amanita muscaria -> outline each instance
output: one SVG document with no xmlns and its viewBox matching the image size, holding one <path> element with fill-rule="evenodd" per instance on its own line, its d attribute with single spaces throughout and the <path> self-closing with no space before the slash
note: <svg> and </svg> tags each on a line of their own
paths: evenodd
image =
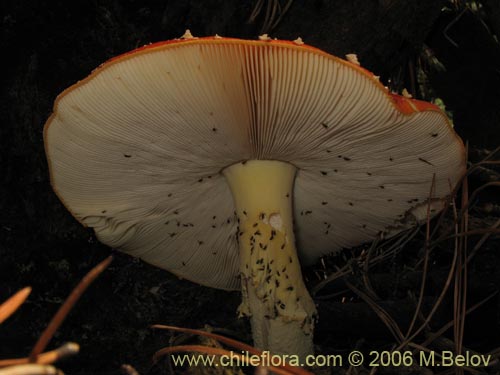
<svg viewBox="0 0 500 375">
<path fill-rule="evenodd" d="M 194 38 L 189 35 L 185 38 L 148 45 L 108 61 L 60 95 L 45 126 L 45 144 L 53 188 L 68 209 L 83 225 L 93 228 L 100 241 L 199 284 L 229 290 L 241 288 L 243 300 L 238 312 L 250 318 L 256 347 L 303 357 L 313 351 L 313 329 L 317 309 L 302 280 L 300 265 L 310 263 L 322 255 L 369 241 L 381 233 L 396 233 L 424 219 L 431 183 L 434 179 L 433 213 L 437 211 L 465 170 L 464 146 L 445 116 L 435 105 L 391 94 L 372 73 L 354 64 L 297 41 L 231 39 L 218 37 Z"/>
</svg>

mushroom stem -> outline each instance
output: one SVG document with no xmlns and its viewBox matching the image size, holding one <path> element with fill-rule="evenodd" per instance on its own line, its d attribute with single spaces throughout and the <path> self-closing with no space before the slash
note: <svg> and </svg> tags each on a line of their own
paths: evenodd
<svg viewBox="0 0 500 375">
<path fill-rule="evenodd" d="M 229 166 L 223 171 L 232 192 L 239 224 L 238 235 L 241 262 L 242 302 L 239 308 L 240 315 L 249 316 L 251 320 L 254 344 L 257 348 L 279 354 L 296 355 L 302 358 L 313 353 L 313 329 L 316 312 L 315 305 L 304 284 L 296 249 L 293 228 L 292 193 L 296 169 L 293 165 L 281 161 L 261 160 L 251 160 Z"/>
</svg>

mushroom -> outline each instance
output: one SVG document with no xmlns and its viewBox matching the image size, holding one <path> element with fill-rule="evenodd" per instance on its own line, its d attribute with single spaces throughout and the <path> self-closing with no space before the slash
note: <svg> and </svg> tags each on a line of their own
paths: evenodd
<svg viewBox="0 0 500 375">
<path fill-rule="evenodd" d="M 313 352 L 313 330 L 317 309 L 302 280 L 299 258 L 308 265 L 320 256 L 369 241 L 383 233 L 389 236 L 423 221 L 428 202 L 436 213 L 465 170 L 464 146 L 442 111 L 434 105 L 389 93 L 372 73 L 355 64 L 301 43 L 266 39 L 252 41 L 218 37 L 188 38 L 152 44 L 111 59 L 59 96 L 43 131 L 52 187 L 70 212 L 84 225 L 93 228 L 100 241 L 186 279 L 215 288 L 243 291 L 239 314 L 250 317 L 255 347 L 302 357 Z M 429 189 L 433 180 L 435 193 L 429 203 Z"/>
</svg>

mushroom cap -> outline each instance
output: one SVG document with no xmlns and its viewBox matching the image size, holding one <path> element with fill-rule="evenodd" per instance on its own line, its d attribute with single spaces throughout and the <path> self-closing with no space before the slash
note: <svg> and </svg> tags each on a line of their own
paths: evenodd
<svg viewBox="0 0 500 375">
<path fill-rule="evenodd" d="M 245 40 L 211 37 L 169 41 L 149 45 L 112 59 L 60 94 L 44 129 L 45 145 L 53 188 L 68 209 L 81 223 L 94 229 L 100 241 L 197 283 L 223 289 L 239 289 L 239 253 L 235 235 L 237 227 L 231 192 L 221 172 L 227 166 L 250 159 L 264 159 L 285 161 L 297 167 L 293 196 L 295 227 L 299 256 L 310 263 L 322 255 L 371 240 L 381 232 L 394 234 L 425 218 L 430 187 L 435 176 L 435 190 L 432 205 L 437 210 L 465 171 L 464 147 L 444 114 L 434 105 L 388 93 L 373 74 L 359 66 L 304 44 L 274 40 Z"/>
</svg>

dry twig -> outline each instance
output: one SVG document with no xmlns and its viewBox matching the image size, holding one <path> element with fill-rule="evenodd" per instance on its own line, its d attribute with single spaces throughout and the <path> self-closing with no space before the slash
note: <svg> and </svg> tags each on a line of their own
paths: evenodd
<svg viewBox="0 0 500 375">
<path fill-rule="evenodd" d="M 36 362 L 36 358 L 45 348 L 70 311 L 81 296 L 88 287 L 107 267 L 111 262 L 113 258 L 111 255 L 88 272 L 73 290 L 54 316 L 42 334 L 33 348 L 29 356 L 31 362 Z"/>
</svg>

